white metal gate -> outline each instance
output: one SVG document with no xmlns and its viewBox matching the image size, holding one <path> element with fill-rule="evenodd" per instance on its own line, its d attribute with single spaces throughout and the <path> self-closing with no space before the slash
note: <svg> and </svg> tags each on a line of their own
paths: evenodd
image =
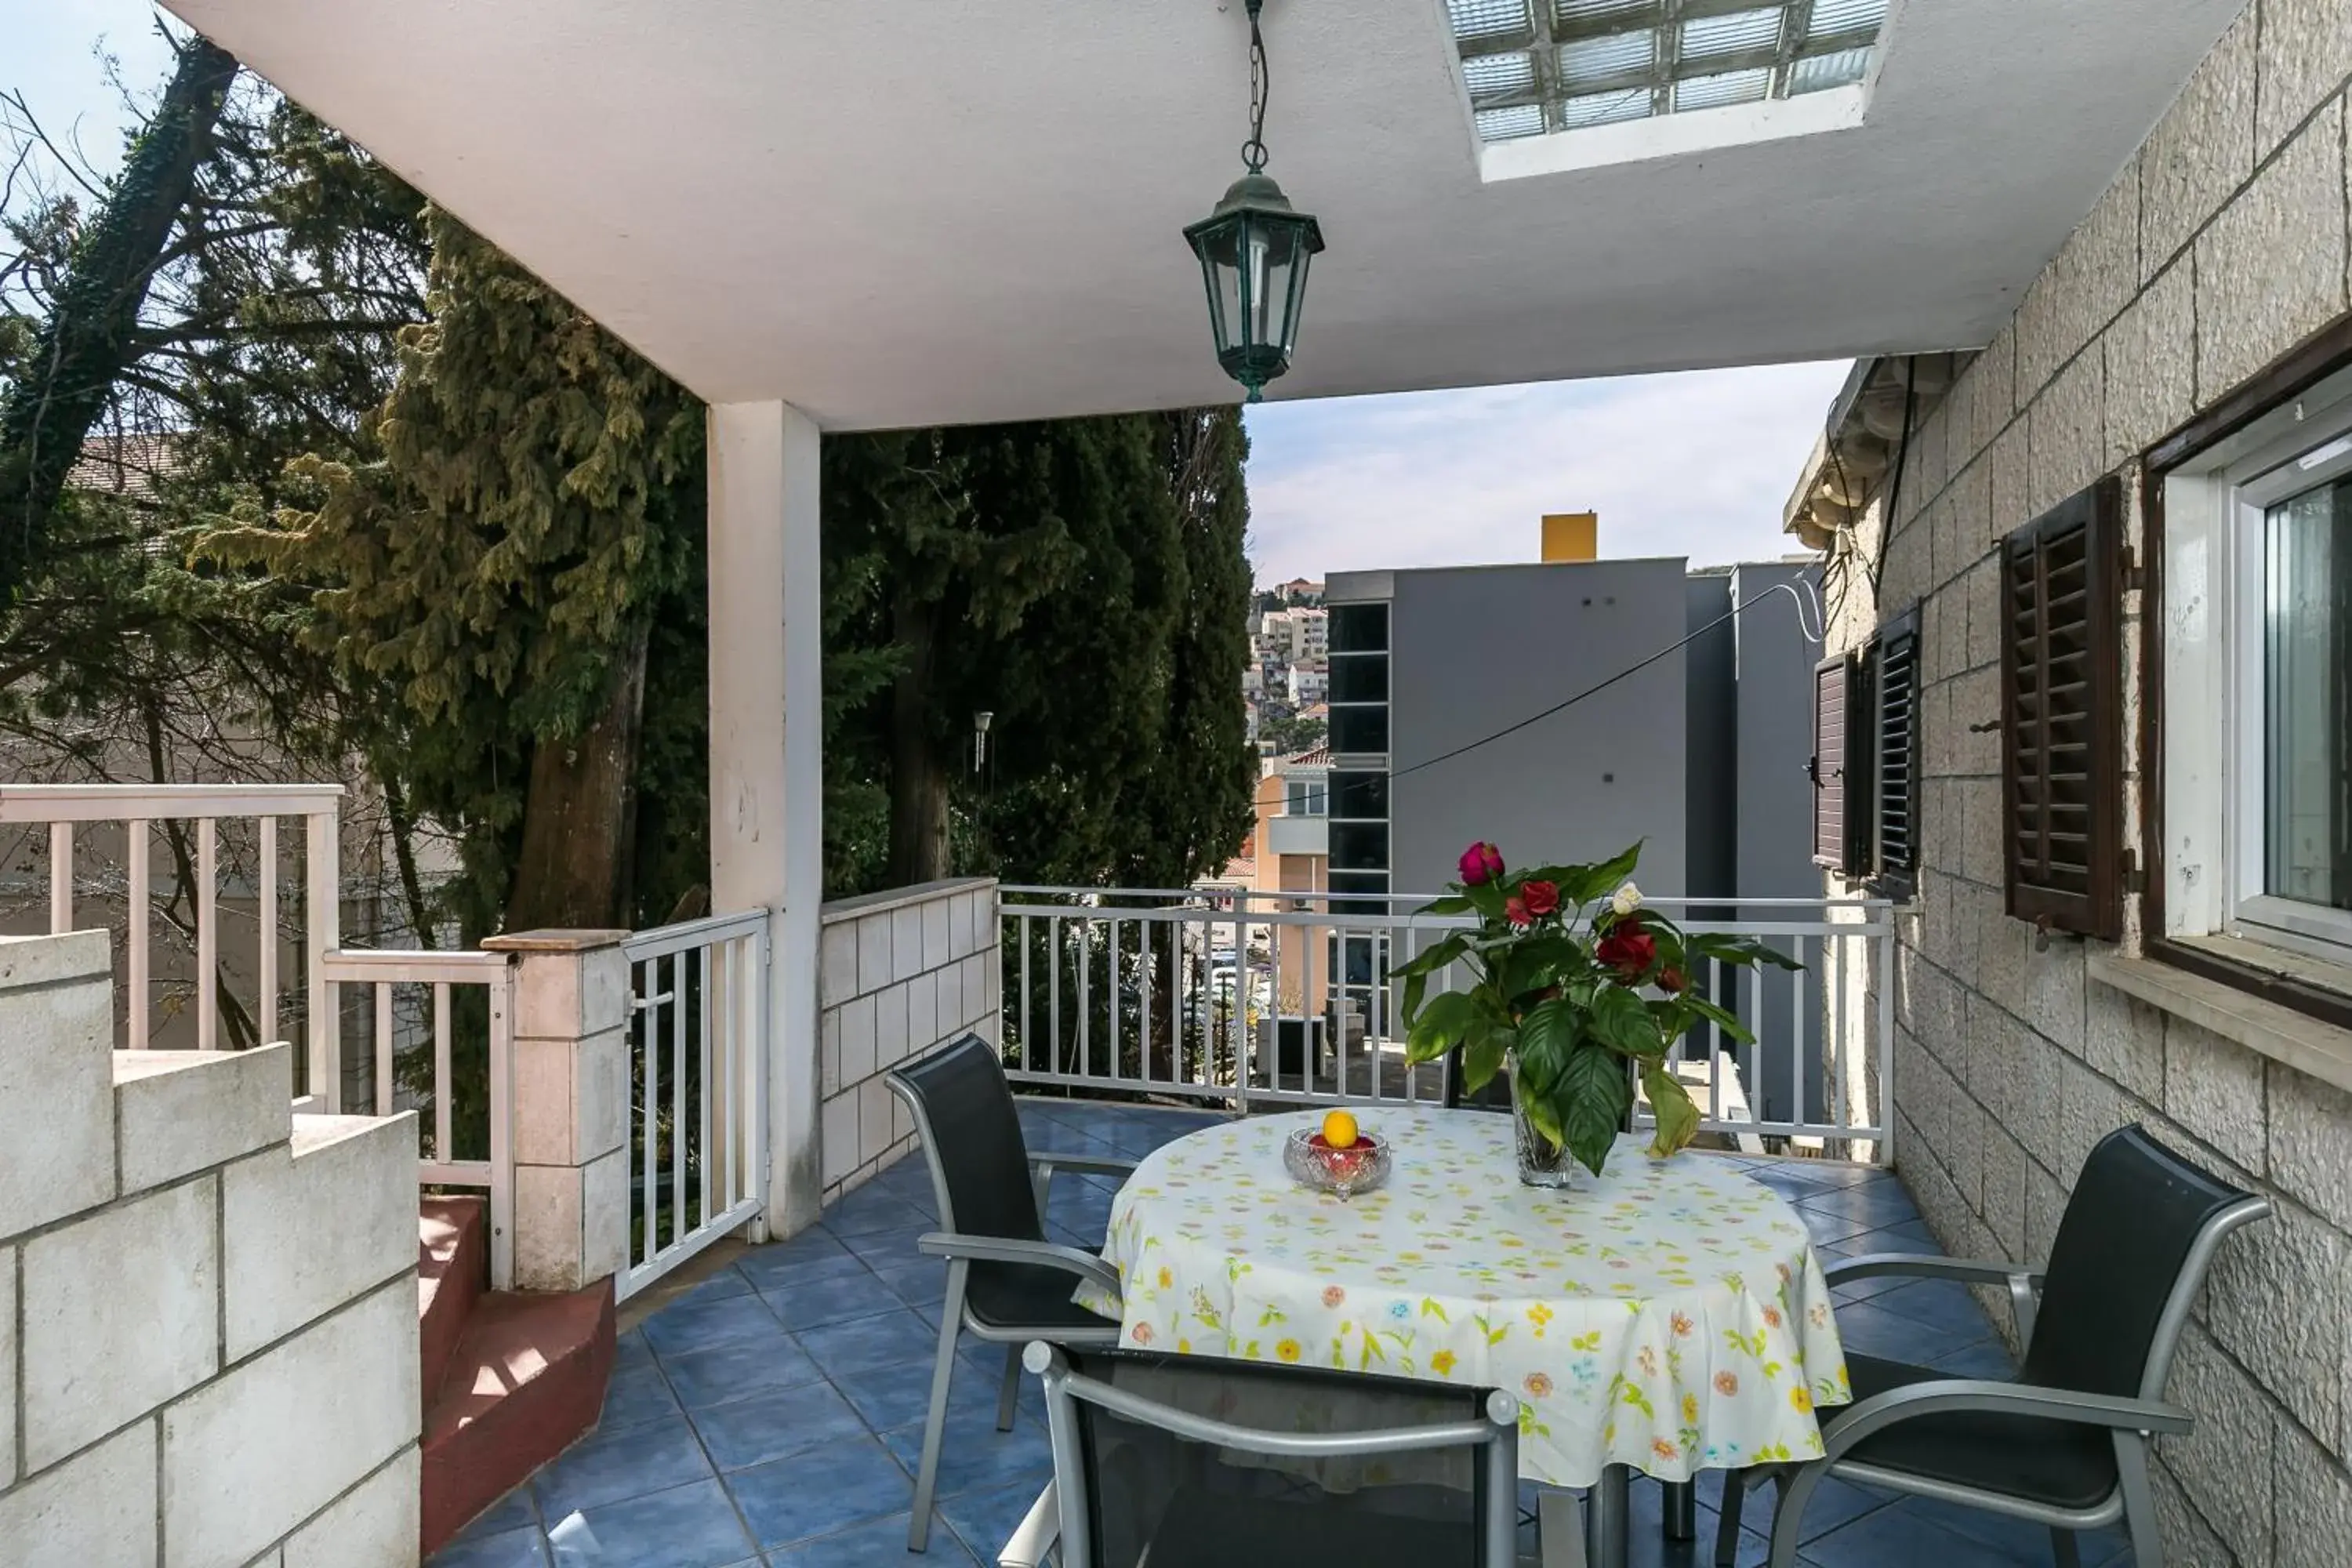
<svg viewBox="0 0 2352 1568">
<path fill-rule="evenodd" d="M 752 1241 L 765 1239 L 761 1220 L 766 1175 L 765 1068 L 769 963 L 767 914 L 758 911 L 708 919 L 637 933 L 623 945 L 630 970 L 631 1200 L 627 1264 L 616 1279 L 616 1296 L 624 1300 L 730 1233 L 749 1226 Z"/>
</svg>

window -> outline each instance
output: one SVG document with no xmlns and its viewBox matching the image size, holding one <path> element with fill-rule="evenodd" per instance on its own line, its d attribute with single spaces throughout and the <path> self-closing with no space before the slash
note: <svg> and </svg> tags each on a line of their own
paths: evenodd
<svg viewBox="0 0 2352 1568">
<path fill-rule="evenodd" d="M 2305 417 L 2229 444 L 2204 474 L 2178 477 L 2168 485 L 2168 572 L 2176 586 L 2193 550 L 2219 565 L 2218 625 L 2205 646 L 2178 635 L 2167 638 L 2165 679 L 2179 712 L 2166 734 L 2167 784 L 2179 792 L 2166 809 L 2179 828 L 2183 863 L 2219 862 L 2210 895 L 2201 900 L 2168 865 L 2168 929 L 2174 933 L 2231 936 L 2310 952 L 2341 962 L 2352 949 L 2352 406 L 2326 407 L 2325 390 L 2294 405 Z"/>
<path fill-rule="evenodd" d="M 1287 815 L 1295 816 L 1321 816 L 1326 815 L 1326 784 L 1322 779 L 1292 778 L 1286 781 L 1286 809 Z"/>
<path fill-rule="evenodd" d="M 1820 662 L 1814 670 L 1813 753 L 1810 768 L 1814 794 L 1814 858 L 1817 864 L 1842 874 L 1849 872 L 1853 864 L 1847 824 L 1847 788 L 1850 757 L 1847 742 L 1847 716 L 1853 682 L 1853 660 L 1843 656 Z"/>
<path fill-rule="evenodd" d="M 2008 536 L 2001 552 L 2000 582 L 2004 861 L 2008 913 L 2045 928 L 2114 940 L 2121 929 L 2120 581 L 2116 557 L 2121 500 L 2120 484 L 2110 477 Z"/>
<path fill-rule="evenodd" d="M 2147 453 L 2149 592 L 2139 620 L 2150 690 L 2141 708 L 2147 775 L 2141 801 L 2150 873 L 2143 920 L 2147 955 L 2349 1030 L 2352 1024 L 2352 326 L 2347 317 L 2296 346 Z"/>
<path fill-rule="evenodd" d="M 1887 0 L 1774 0 L 1770 4 L 1693 5 L 1660 0 L 1448 0 L 1448 15 L 1478 135 L 1489 143 L 1747 102 L 1795 98 L 1859 83 L 1865 76 L 1888 10 Z"/>
<path fill-rule="evenodd" d="M 2347 769 L 2347 736 L 2352 733 L 2352 437 L 2343 437 L 2302 456 L 2267 485 L 2249 488 L 2248 503 L 2262 512 L 2244 532 L 2249 557 L 2240 570 L 2261 601 L 2240 623 L 2250 635 L 2241 660 L 2253 679 L 2242 761 L 2256 795 L 2245 815 L 2247 856 L 2242 914 L 2294 929 L 2308 925 L 2333 935 L 2351 926 L 2352 878 L 2352 769 Z M 2307 483 L 2318 468 L 2328 477 Z"/>
<path fill-rule="evenodd" d="M 1916 605 L 1887 622 L 1860 650 L 1822 662 L 1815 668 L 1813 713 L 1814 858 L 1817 863 L 1853 880 L 1868 880 L 1891 896 L 1908 897 L 1916 866 L 1918 748 L 1918 618 Z"/>
</svg>

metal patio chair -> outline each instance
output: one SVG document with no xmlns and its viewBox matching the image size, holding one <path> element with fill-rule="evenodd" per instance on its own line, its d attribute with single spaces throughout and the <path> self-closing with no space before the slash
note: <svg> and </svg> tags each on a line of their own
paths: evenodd
<svg viewBox="0 0 2352 1568">
<path fill-rule="evenodd" d="M 2060 1568 L 2077 1568 L 2076 1531 L 2123 1522 L 2140 1568 L 2162 1568 L 2161 1535 L 2147 1472 L 2148 1437 L 2189 1431 L 2192 1414 L 2162 1399 L 2174 1352 L 2192 1300 L 2222 1239 L 2271 1210 L 2268 1201 L 2210 1176 L 2133 1126 L 2109 1133 L 2088 1155 L 2061 1221 L 2046 1272 L 2004 1263 L 1895 1254 L 1855 1257 L 1825 1271 L 1831 1285 L 1881 1276 L 1911 1276 L 2005 1286 L 2025 1356 L 2015 1381 L 1958 1379 L 1930 1368 L 1849 1353 L 1853 1402 L 1822 1420 L 1825 1457 L 1804 1464 L 1727 1476 L 1716 1562 L 1732 1563 L 1745 1490 L 1765 1478 L 1782 1487 L 1771 1538 L 1771 1568 L 1791 1568 L 1805 1505 L 1823 1477 L 1968 1506 L 2047 1525 Z"/>
<path fill-rule="evenodd" d="M 887 1074 L 888 1088 L 909 1109 L 931 1173 L 940 1228 L 918 1239 L 921 1252 L 948 1260 L 947 1282 L 921 1458 L 915 1486 L 909 1551 L 926 1550 L 947 1407 L 961 1331 L 1008 1346 L 998 1410 L 998 1431 L 1011 1428 L 1018 1394 L 1023 1344 L 1040 1338 L 1075 1344 L 1115 1344 L 1120 1326 L 1076 1304 L 1071 1297 L 1082 1280 L 1093 1280 L 1117 1296 L 1121 1285 L 1117 1272 L 1101 1258 L 1045 1239 L 1042 1218 L 1052 1177 L 1059 1170 L 1127 1175 L 1132 1161 L 1027 1152 L 1015 1106 L 996 1050 L 969 1033 L 938 1052 Z"/>
<path fill-rule="evenodd" d="M 1053 1449 L 1061 1568 L 1231 1568 L 1234 1565 L 1326 1562 L 1355 1568 L 1508 1568 L 1516 1562 L 1518 1404 L 1508 1393 L 1208 1356 L 1170 1356 L 1037 1342 L 1027 1348 L 1025 1363 L 1043 1377 Z"/>
</svg>

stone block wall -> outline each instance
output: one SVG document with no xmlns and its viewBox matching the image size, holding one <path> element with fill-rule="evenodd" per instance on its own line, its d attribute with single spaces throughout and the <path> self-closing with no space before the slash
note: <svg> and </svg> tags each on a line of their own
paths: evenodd
<svg viewBox="0 0 2352 1568">
<path fill-rule="evenodd" d="M 418 1549 L 419 1411 L 414 1119 L 291 1117 L 292 1051 L 283 1043 L 241 1053 L 115 1052 L 108 934 L 95 931 L 0 941 L 0 1562 L 138 1568 L 414 1568 Z"/>
<path fill-rule="evenodd" d="M 913 1124 L 881 1077 L 890 1068 L 969 1033 L 1000 1043 L 1001 972 L 994 879 L 967 879 L 929 883 L 828 903 L 822 913 L 820 1008 L 823 1177 L 826 1203 L 870 1178 L 914 1147 Z"/>
<path fill-rule="evenodd" d="M 1940 1239 L 1956 1255 L 2045 1258 L 2074 1175 L 2099 1136 L 2135 1121 L 2220 1173 L 2272 1195 L 2278 1213 L 2227 1247 L 2181 1347 L 2171 1394 L 2200 1417 L 2195 1434 L 2161 1444 L 2157 1479 L 2171 1560 L 2204 1567 L 2284 1568 L 2352 1563 L 2352 1068 L 2333 1083 L 2208 1027 L 2192 1006 L 2150 1005 L 2161 986 L 2122 987 L 2137 947 L 2138 900 L 2129 899 L 2122 946 L 2036 935 L 2003 913 L 2000 734 L 1999 651 L 1995 551 L 2007 533 L 2109 471 L 2124 478 L 2129 547 L 2141 547 L 2140 452 L 2352 305 L 2346 80 L 2352 76 L 2352 0 L 2252 0 L 1988 346 L 1915 430 L 1890 529 L 1882 500 L 1853 531 L 1853 561 L 1878 570 L 1877 595 L 1830 585 L 1832 649 L 1855 647 L 1880 619 L 1918 601 L 1923 625 L 1923 864 L 1916 903 L 1902 917 L 1896 963 L 1895 1101 L 1898 1167 Z M 2138 600 L 2126 600 L 2126 844 L 2137 845 Z"/>
</svg>

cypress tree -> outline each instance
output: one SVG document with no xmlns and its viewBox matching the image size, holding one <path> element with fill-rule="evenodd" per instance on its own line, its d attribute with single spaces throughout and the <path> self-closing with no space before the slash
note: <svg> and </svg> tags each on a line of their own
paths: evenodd
<svg viewBox="0 0 2352 1568">
<path fill-rule="evenodd" d="M 372 752 L 380 769 L 405 782 L 410 809 L 459 829 L 467 882 L 457 901 L 467 936 L 539 926 L 607 926 L 632 921 L 636 788 L 654 623 L 701 594 L 701 407 L 667 377 L 490 245 L 437 209 L 430 212 L 429 322 L 401 334 L 399 378 L 373 428 L 383 456 L 363 465 L 305 458 L 295 468 L 320 488 L 317 508 L 282 511 L 273 528 L 217 536 L 213 548 L 229 559 L 257 560 L 311 588 L 309 636 L 358 687 L 383 686 L 398 699 Z"/>
</svg>

